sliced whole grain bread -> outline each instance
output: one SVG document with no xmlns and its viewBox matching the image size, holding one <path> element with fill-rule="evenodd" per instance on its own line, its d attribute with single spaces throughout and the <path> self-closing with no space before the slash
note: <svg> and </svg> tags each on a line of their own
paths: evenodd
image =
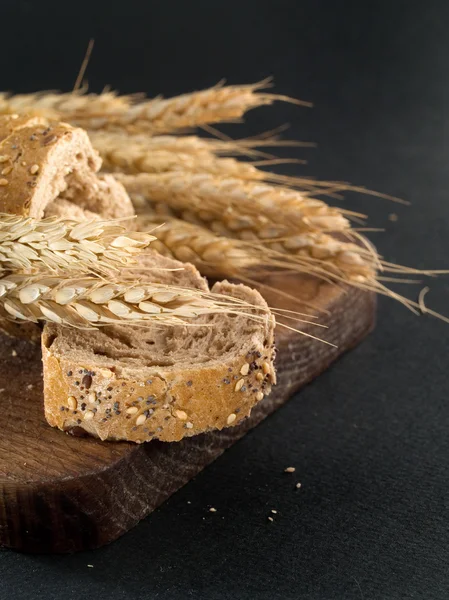
<svg viewBox="0 0 449 600">
<path fill-rule="evenodd" d="M 235 285 L 225 281 L 213 285 L 212 292 L 242 299 L 261 309 L 265 317 L 262 321 L 251 320 L 248 316 L 223 314 L 204 315 L 185 325 L 108 326 L 98 330 L 77 330 L 54 324 L 45 324 L 42 336 L 45 414 L 49 424 L 67 431 L 95 436 L 105 440 L 123 440 L 142 442 L 151 440 L 174 441 L 203 432 L 238 424 L 275 384 L 274 355 L 274 320 L 259 293 L 243 285 Z M 65 218 L 85 219 L 123 217 L 133 214 L 131 202 L 123 189 L 111 175 L 97 176 L 100 161 L 85 132 L 62 123 L 54 124 L 19 118 L 14 128 L 11 119 L 0 120 L 0 155 L 7 169 L 6 184 L 0 187 L 0 210 L 39 218 L 50 214 Z M 123 277 L 209 290 L 207 282 L 192 265 L 170 259 L 150 250 L 140 258 L 140 271 L 124 272 Z M 4 321 L 0 326 L 9 333 L 37 337 L 41 330 L 32 324 L 18 325 Z"/>
<path fill-rule="evenodd" d="M 247 316 L 218 314 L 195 318 L 195 326 L 109 326 L 97 331 L 75 330 L 52 324 L 45 325 L 42 340 L 44 380 L 45 415 L 50 425 L 79 434 L 87 433 L 105 440 L 126 440 L 140 443 L 151 440 L 174 441 L 207 431 L 235 425 L 250 414 L 251 408 L 267 394 L 275 381 L 274 358 L 274 318 L 268 316 L 263 322 L 250 320 Z M 140 277 L 156 282 L 208 289 L 206 281 L 193 266 L 166 258 L 150 250 L 142 259 Z M 224 281 L 213 285 L 212 292 L 237 297 L 265 309 L 267 305 L 258 292 L 243 285 L 235 285 Z M 162 270 L 181 267 L 182 271 Z"/>
</svg>

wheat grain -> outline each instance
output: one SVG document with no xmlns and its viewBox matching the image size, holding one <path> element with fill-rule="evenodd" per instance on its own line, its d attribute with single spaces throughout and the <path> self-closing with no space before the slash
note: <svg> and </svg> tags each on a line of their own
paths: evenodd
<svg viewBox="0 0 449 600">
<path fill-rule="evenodd" d="M 306 196 L 298 191 L 254 182 L 245 182 L 232 178 L 217 178 L 210 174 L 170 173 L 159 175 L 153 175 L 144 173 L 137 175 L 123 175 L 118 173 L 117 177 L 125 186 L 136 205 L 141 207 L 147 203 L 166 205 L 175 212 L 175 216 L 200 224 L 205 224 L 216 233 L 221 234 L 221 227 L 234 232 L 234 237 L 243 237 L 257 239 L 278 238 L 310 231 L 349 231 L 350 227 L 349 221 L 342 215 L 343 211 L 330 207 L 323 202 Z"/>
<path fill-rule="evenodd" d="M 253 255 L 248 247 L 237 240 L 232 240 L 217 236 L 205 228 L 190 224 L 184 221 L 171 219 L 167 222 L 159 218 L 141 215 L 137 218 L 137 229 L 150 229 L 155 227 L 154 232 L 158 238 L 151 244 L 153 249 L 166 256 L 185 262 L 189 262 L 198 267 L 202 274 L 212 277 L 226 276 L 232 277 L 255 268 L 260 265 L 261 259 L 257 254 Z"/>
<path fill-rule="evenodd" d="M 148 246 L 155 237 L 144 233 L 129 232 L 116 221 L 92 221 L 80 222 L 52 217 L 41 220 L 0 213 L 0 270 L 21 270 L 29 272 L 35 270 L 69 271 L 73 273 L 88 272 L 100 274 L 108 274 L 119 269 L 136 263 L 135 255 Z"/>
<path fill-rule="evenodd" d="M 109 283 L 90 277 L 71 279 L 40 274 L 34 276 L 16 274 L 0 278 L 0 311 L 2 317 L 18 321 L 49 321 L 75 327 L 96 327 L 112 324 L 128 324 L 151 323 L 163 325 L 177 325 L 195 322 L 196 318 L 202 315 L 221 314 L 242 314 L 253 320 L 264 320 L 271 317 L 269 309 L 262 306 L 254 306 L 240 299 L 195 289 L 154 283 L 121 281 Z"/>
</svg>

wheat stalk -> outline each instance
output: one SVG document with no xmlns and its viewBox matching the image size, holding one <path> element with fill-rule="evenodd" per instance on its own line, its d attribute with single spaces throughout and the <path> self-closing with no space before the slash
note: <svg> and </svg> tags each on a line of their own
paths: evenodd
<svg viewBox="0 0 449 600">
<path fill-rule="evenodd" d="M 256 149 L 270 147 L 313 146 L 313 144 L 304 143 L 287 140 L 280 140 L 274 137 L 268 138 L 259 137 L 234 140 L 224 140 L 213 138 L 203 138 L 193 135 L 158 135 L 150 136 L 143 134 L 130 135 L 125 132 L 120 132 L 97 130 L 89 130 L 89 136 L 93 144 L 99 151 L 107 156 L 109 152 L 125 148 L 130 152 L 136 151 L 150 153 L 160 150 L 177 153 L 204 153 L 218 155 L 233 155 L 256 156 L 260 155 L 266 158 L 272 157 Z"/>
<path fill-rule="evenodd" d="M 215 155 L 216 146 L 208 141 L 190 136 L 185 138 L 173 136 L 161 136 L 159 140 L 163 137 L 165 141 L 155 144 L 151 143 L 157 138 L 137 136 L 126 136 L 122 134 L 111 134 L 100 131 L 99 135 L 91 134 L 91 141 L 102 157 L 104 170 L 111 172 L 122 172 L 126 174 L 136 174 L 140 173 L 161 174 L 170 172 L 189 173 L 208 173 L 215 176 L 225 178 L 237 178 L 250 181 L 267 181 L 301 187 L 308 193 L 314 192 L 325 194 L 328 189 L 335 189 L 335 183 L 329 182 L 321 182 L 305 178 L 287 176 L 261 170 L 257 165 L 269 165 L 273 163 L 288 162 L 293 161 L 268 160 L 257 163 L 245 162 L 228 157 L 224 158 Z M 233 142 L 220 142 L 231 151 Z M 171 137 L 176 140 L 174 143 L 166 142 Z M 190 141 L 183 143 L 183 138 Z M 341 189 L 349 187 L 345 184 Z"/>
<path fill-rule="evenodd" d="M 166 99 L 160 97 L 136 103 L 120 114 L 110 115 L 103 119 L 101 113 L 97 120 L 88 117 L 73 115 L 74 120 L 84 127 L 94 129 L 121 128 L 135 132 L 144 131 L 152 134 L 169 132 L 181 129 L 198 127 L 202 125 L 220 122 L 227 122 L 239 120 L 248 110 L 259 106 L 272 104 L 276 100 L 286 100 L 302 105 L 308 105 L 308 103 L 293 100 L 287 97 L 260 91 L 267 87 L 267 80 L 257 84 L 245 85 L 225 86 L 221 84 L 205 90 L 189 93 Z"/>
<path fill-rule="evenodd" d="M 157 238 L 152 244 L 152 248 L 161 254 L 185 262 L 189 262 L 195 265 L 205 275 L 212 277 L 226 276 L 233 277 L 257 267 L 261 262 L 261 257 L 252 253 L 248 247 L 237 240 L 233 240 L 217 236 L 205 228 L 194 225 L 181 220 L 171 219 L 167 221 L 154 216 L 142 215 L 137 218 L 137 229 L 153 228 Z"/>
<path fill-rule="evenodd" d="M 87 129 L 124 129 L 135 132 L 144 131 L 152 134 L 190 128 L 212 123 L 238 120 L 251 108 L 271 104 L 276 100 L 285 100 L 302 105 L 308 105 L 308 103 L 293 100 L 284 96 L 268 93 L 262 90 L 268 86 L 268 80 L 257 84 L 226 86 L 220 84 L 211 88 L 166 99 L 159 97 L 148 100 L 135 96 L 118 96 L 111 91 L 99 95 L 74 92 L 68 94 L 40 93 L 12 96 L 4 93 L 0 95 L 0 113 L 30 113 L 53 119 L 64 120 Z"/>
<path fill-rule="evenodd" d="M 155 231 L 159 237 L 152 247 L 162 254 L 194 263 L 203 274 L 213 277 L 236 277 L 249 284 L 264 288 L 265 275 L 276 272 L 308 274 L 331 283 L 343 283 L 363 290 L 370 291 L 395 299 L 414 312 L 422 309 L 422 300 L 417 303 L 387 288 L 382 281 L 392 281 L 398 283 L 417 283 L 401 277 L 410 275 L 429 276 L 447 272 L 420 270 L 393 264 L 383 261 L 363 237 L 359 240 L 365 245 L 358 245 L 340 240 L 326 234 L 317 232 L 299 235 L 277 240 L 242 241 L 237 239 L 216 236 L 205 228 L 167 217 Z M 146 229 L 161 222 L 161 217 L 152 214 L 138 216 L 138 225 Z M 426 312 L 446 322 L 447 318 L 425 307 Z M 394 278 L 379 277 L 378 270 L 392 273 Z"/>
<path fill-rule="evenodd" d="M 228 231 L 233 231 L 233 236 L 248 239 L 266 239 L 283 237 L 311 231 L 350 232 L 349 220 L 342 215 L 347 212 L 330 207 L 323 202 L 291 189 L 271 186 L 263 183 L 247 182 L 232 178 L 217 178 L 210 174 L 172 173 L 157 175 L 143 173 L 136 175 L 125 175 L 117 173 L 116 177 L 123 183 L 137 207 L 160 204 L 172 210 L 176 216 L 212 229 L 215 233 L 227 235 Z"/>
<path fill-rule="evenodd" d="M 100 94 L 85 94 L 81 91 L 66 93 L 40 92 L 35 93 L 14 95 L 4 92 L 0 93 L 0 114 L 9 114 L 14 113 L 35 115 L 50 119 L 68 121 L 75 115 L 84 115 L 86 119 L 91 115 L 114 115 L 124 113 L 130 106 L 133 100 L 133 96 L 119 96 L 113 92 L 104 92 Z"/>
<path fill-rule="evenodd" d="M 196 318 L 202 315 L 221 314 L 242 314 L 253 320 L 271 318 L 270 310 L 263 306 L 254 306 L 238 298 L 195 289 L 155 283 L 122 281 L 109 283 L 90 277 L 71 279 L 42 274 L 32 276 L 24 274 L 16 274 L 0 278 L 0 311 L 4 318 L 21 322 L 26 321 L 48 321 L 75 327 L 96 327 L 113 324 L 128 324 L 151 323 L 163 325 L 185 325 L 187 320 Z"/>
<path fill-rule="evenodd" d="M 122 172 L 132 174 L 144 173 L 161 174 L 168 172 L 207 173 L 223 177 L 235 177 L 250 180 L 263 180 L 271 175 L 258 169 L 250 163 L 239 161 L 233 158 L 217 158 L 211 153 L 202 152 L 188 153 L 175 152 L 164 150 L 157 150 L 150 153 L 134 148 L 127 148 L 123 146 L 105 152 L 97 148 L 103 160 L 103 168 L 113 172 Z"/>
<path fill-rule="evenodd" d="M 152 248 L 164 255 L 186 262 L 191 262 L 205 275 L 212 277 L 226 277 L 255 278 L 269 271 L 283 270 L 301 272 L 317 276 L 323 279 L 336 279 L 355 285 L 366 282 L 376 285 L 376 267 L 380 259 L 364 248 L 349 242 L 340 241 L 328 235 L 320 233 L 305 234 L 265 243 L 261 240 L 250 242 L 216 235 L 203 227 L 172 218 L 164 219 L 153 214 L 143 214 L 137 218 L 137 229 L 153 229 L 158 238 L 152 243 Z"/>
<path fill-rule="evenodd" d="M 80 222 L 52 217 L 40 220 L 0 213 L 0 270 L 21 270 L 29 272 L 35 270 L 69 271 L 73 273 L 88 272 L 106 275 L 121 268 L 135 264 L 135 256 L 150 244 L 154 237 L 145 233 L 129 232 L 116 221 L 107 221 L 101 220 Z"/>
</svg>

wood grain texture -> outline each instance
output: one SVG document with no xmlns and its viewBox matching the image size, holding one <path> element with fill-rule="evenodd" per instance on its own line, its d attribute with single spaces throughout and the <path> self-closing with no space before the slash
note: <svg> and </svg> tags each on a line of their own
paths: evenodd
<svg viewBox="0 0 449 600">
<path fill-rule="evenodd" d="M 257 424 L 287 401 L 292 394 L 326 369 L 337 357 L 360 342 L 374 326 L 375 312 L 375 297 L 371 294 L 352 289 L 344 289 L 308 278 L 277 279 L 273 276 L 266 284 L 281 287 L 289 294 L 322 309 L 319 321 L 329 327 L 326 331 L 309 325 L 304 330 L 336 344 L 336 348 L 277 327 L 277 365 L 279 382 L 272 393 L 256 406 L 249 418 L 237 427 L 201 435 L 172 444 L 152 442 L 138 446 L 127 443 L 108 443 L 89 438 L 77 438 L 49 427 L 43 417 L 42 375 L 40 349 L 25 341 L 0 336 L 0 544 L 23 551 L 64 553 L 99 547 L 116 539 L 135 525 Z M 262 293 L 272 305 L 298 311 L 298 304 L 288 300 L 280 300 L 264 288 Z"/>
</svg>

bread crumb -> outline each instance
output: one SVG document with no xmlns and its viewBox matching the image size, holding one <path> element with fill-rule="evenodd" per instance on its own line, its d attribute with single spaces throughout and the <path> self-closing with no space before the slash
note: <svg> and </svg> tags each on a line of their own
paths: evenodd
<svg viewBox="0 0 449 600">
<path fill-rule="evenodd" d="M 187 501 L 187 504 L 191 504 L 191 501 Z"/>
<path fill-rule="evenodd" d="M 294 468 L 296 467 L 288 467 L 284 469 L 284 472 L 289 473 L 294 473 L 296 469 Z"/>
<path fill-rule="evenodd" d="M 391 222 L 395 222 L 398 221 L 398 215 L 396 213 L 393 213 L 389 214 L 388 218 Z"/>
<path fill-rule="evenodd" d="M 217 513 L 217 509 L 213 507 L 212 506 L 209 510 L 209 512 L 215 513 L 216 511 Z"/>
<path fill-rule="evenodd" d="M 16 350 L 12 350 L 11 356 L 12 355 L 13 357 L 17 357 L 17 353 Z"/>
<path fill-rule="evenodd" d="M 1 388 L 0 390 L 0 394 L 1 393 L 5 391 L 5 388 Z"/>
<path fill-rule="evenodd" d="M 272 522 L 274 521 L 273 517 L 269 516 L 268 519 L 271 523 Z"/>
<path fill-rule="evenodd" d="M 186 412 L 185 411 L 177 410 L 175 412 L 176 417 L 180 419 L 181 420 L 187 420 L 188 416 Z"/>
<path fill-rule="evenodd" d="M 29 384 L 28 386 L 27 384 L 27 389 L 29 390 L 33 389 L 33 384 Z"/>
<path fill-rule="evenodd" d="M 299 482 L 297 482 L 295 487 L 297 488 L 295 489 L 300 489 L 302 486 L 303 485 Z"/>
<path fill-rule="evenodd" d="M 93 568 L 95 566 L 91 564 L 87 564 L 88 569 L 89 568 Z"/>
<path fill-rule="evenodd" d="M 274 514 L 277 514 L 277 510 L 273 509 L 270 511 Z"/>
</svg>

